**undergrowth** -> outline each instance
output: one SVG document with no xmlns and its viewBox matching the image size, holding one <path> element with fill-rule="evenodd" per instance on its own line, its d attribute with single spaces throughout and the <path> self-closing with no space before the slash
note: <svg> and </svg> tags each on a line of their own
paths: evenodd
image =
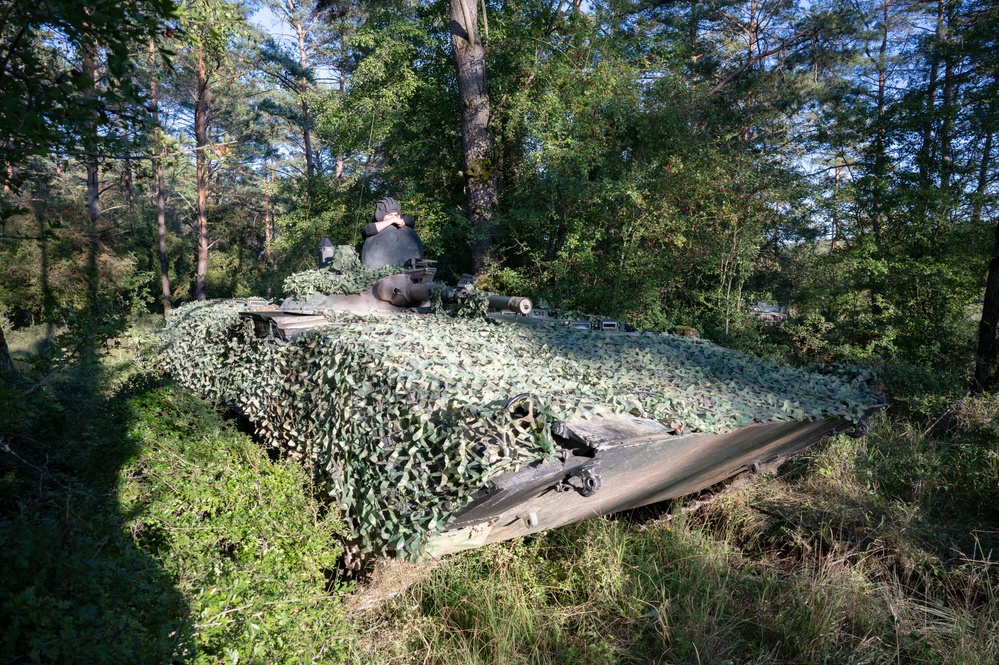
<svg viewBox="0 0 999 665">
<path fill-rule="evenodd" d="M 999 405 L 995 397 L 968 398 L 927 431 L 909 421 L 881 418 L 867 439 L 836 438 L 774 476 L 759 477 L 746 488 L 689 513 L 674 511 L 650 522 L 627 515 L 598 519 L 464 554 L 448 561 L 399 600 L 364 621 L 363 661 L 402 663 L 999 663 L 999 437 L 993 436 Z"/>
<path fill-rule="evenodd" d="M 341 525 L 312 495 L 309 478 L 297 464 L 273 460 L 208 404 L 165 382 L 155 369 L 148 337 L 134 332 L 99 364 L 79 364 L 39 383 L 29 372 L 0 386 L 0 621 L 0 662 L 268 663 L 272 662 L 463 663 L 999 663 L 999 399 L 990 396 L 920 399 L 918 389 L 879 419 L 867 439 L 836 438 L 739 491 L 686 513 L 678 503 L 655 519 L 636 514 L 601 518 L 448 558 L 397 600 L 378 611 L 346 617 L 337 573 Z"/>
<path fill-rule="evenodd" d="M 341 604 L 342 589 L 335 581 L 341 524 L 313 497 L 308 476 L 297 463 L 270 460 L 264 450 L 221 418 L 213 407 L 164 381 L 149 361 L 152 346 L 146 334 L 132 333 L 100 362 L 69 367 L 40 386 L 28 373 L 6 381 L 0 395 L 0 618 L 0 663 L 221 663 L 332 662 L 343 658 L 350 638 Z"/>
</svg>

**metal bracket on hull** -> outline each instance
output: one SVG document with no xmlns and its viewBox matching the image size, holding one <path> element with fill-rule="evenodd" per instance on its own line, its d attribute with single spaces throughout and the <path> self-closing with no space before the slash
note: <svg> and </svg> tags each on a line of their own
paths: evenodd
<svg viewBox="0 0 999 665">
<path fill-rule="evenodd" d="M 592 464 L 568 474 L 557 484 L 553 488 L 555 492 L 560 493 L 566 492 L 570 490 L 574 490 L 584 497 L 590 497 L 597 493 L 602 487 L 602 479 L 594 470 L 596 464 Z M 578 478 L 581 483 L 577 486 L 570 482 L 574 478 Z"/>
</svg>

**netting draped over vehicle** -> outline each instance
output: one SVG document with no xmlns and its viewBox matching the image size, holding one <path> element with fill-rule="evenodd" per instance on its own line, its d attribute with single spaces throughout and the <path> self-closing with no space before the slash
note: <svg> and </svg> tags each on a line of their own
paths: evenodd
<svg viewBox="0 0 999 665">
<path fill-rule="evenodd" d="M 386 266 L 371 271 L 362 265 L 353 247 L 340 245 L 334 248 L 334 253 L 326 267 L 291 274 L 283 283 L 283 289 L 287 295 L 299 298 L 306 298 L 314 293 L 335 294 L 356 294 L 370 289 L 378 278 L 403 272 L 402 267 Z"/>
<path fill-rule="evenodd" d="M 172 314 L 161 351 L 167 367 L 180 383 L 233 407 L 248 417 L 264 440 L 304 458 L 350 521 L 367 550 L 415 554 L 428 537 L 440 532 L 450 516 L 496 476 L 553 457 L 555 446 L 551 432 L 553 420 L 624 412 L 661 421 L 677 433 L 729 431 L 754 422 L 815 420 L 831 416 L 857 421 L 875 400 L 863 378 L 820 374 L 779 366 L 699 340 L 655 333 L 611 335 L 556 326 L 522 326 L 436 315 L 367 319 L 339 313 L 329 325 L 285 343 L 254 338 L 252 326 L 239 318 L 240 304 L 232 301 L 186 305 Z"/>
</svg>

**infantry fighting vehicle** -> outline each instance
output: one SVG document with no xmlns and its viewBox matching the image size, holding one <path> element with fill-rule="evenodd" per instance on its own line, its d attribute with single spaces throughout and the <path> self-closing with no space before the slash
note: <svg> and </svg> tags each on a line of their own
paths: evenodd
<svg viewBox="0 0 999 665">
<path fill-rule="evenodd" d="M 285 285 L 292 295 L 278 305 L 261 300 L 225 301 L 181 307 L 170 319 L 163 347 L 165 362 L 179 381 L 234 408 L 255 424 L 259 437 L 307 463 L 349 520 L 362 549 L 382 554 L 437 556 L 693 493 L 736 476 L 771 466 L 834 433 L 864 434 L 867 417 L 882 404 L 861 375 L 810 372 L 771 364 L 698 339 L 633 330 L 617 321 L 560 318 L 534 309 L 528 298 L 482 295 L 466 278 L 454 288 L 436 284 L 432 263 L 418 260 L 407 267 L 364 271 L 351 248 L 322 247 L 323 268 L 294 276 Z"/>
</svg>

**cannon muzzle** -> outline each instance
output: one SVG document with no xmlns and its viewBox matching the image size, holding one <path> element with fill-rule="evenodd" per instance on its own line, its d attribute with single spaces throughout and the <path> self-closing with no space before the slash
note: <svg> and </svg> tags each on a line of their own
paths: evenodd
<svg viewBox="0 0 999 665">
<path fill-rule="evenodd" d="M 529 298 L 516 296 L 510 296 L 490 295 L 488 298 L 489 308 L 494 309 L 506 310 L 524 315 L 530 314 L 533 308 L 533 304 Z"/>
</svg>

